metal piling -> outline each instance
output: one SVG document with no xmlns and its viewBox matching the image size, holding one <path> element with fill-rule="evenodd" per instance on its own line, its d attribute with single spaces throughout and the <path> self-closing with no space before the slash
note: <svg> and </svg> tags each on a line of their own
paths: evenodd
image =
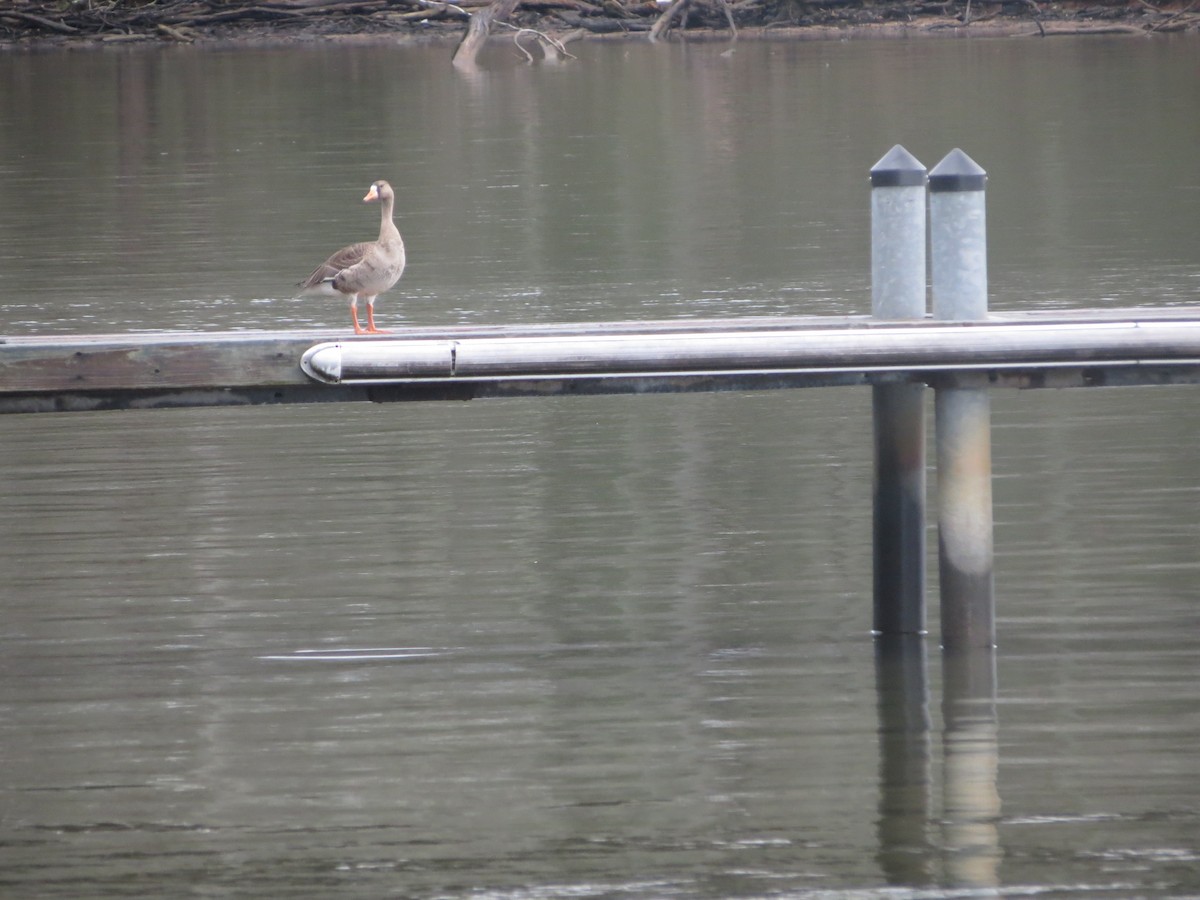
<svg viewBox="0 0 1200 900">
<path fill-rule="evenodd" d="M 925 629 L 925 552 L 926 466 L 924 384 L 887 384 L 872 387 L 874 445 L 873 528 L 873 631 L 881 636 L 924 633 Z M 877 319 L 924 319 L 926 308 L 925 190 L 927 175 L 925 167 L 903 147 L 896 144 L 871 170 L 871 251 L 872 315 Z"/>
<path fill-rule="evenodd" d="M 987 387 L 946 386 L 935 386 L 940 601 L 942 644 L 949 651 L 995 645 L 990 429 L 990 400 Z M 987 268 L 985 210 L 986 172 L 960 150 L 954 149 L 929 173 L 932 286 L 934 318 L 949 321 L 974 321 L 987 319 Z"/>
</svg>

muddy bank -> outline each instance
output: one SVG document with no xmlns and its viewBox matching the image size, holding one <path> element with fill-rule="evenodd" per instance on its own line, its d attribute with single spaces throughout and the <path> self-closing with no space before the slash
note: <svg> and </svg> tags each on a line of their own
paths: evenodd
<svg viewBox="0 0 1200 900">
<path fill-rule="evenodd" d="M 532 29 L 564 40 L 634 36 L 697 39 L 730 39 L 733 35 L 788 39 L 839 39 L 1084 34 L 1200 32 L 1200 2 L 1122 2 L 1112 3 L 961 0 L 940 3 L 923 0 L 672 0 L 522 0 L 506 24 L 494 25 L 492 30 Z M 65 6 L 55 0 L 0 0 L 0 49 L 89 47 L 143 43 L 261 46 L 316 41 L 458 41 L 470 17 L 487 8 L 492 0 L 275 0 L 236 2 L 217 0 L 163 0 L 153 3 L 77 1 Z"/>
</svg>

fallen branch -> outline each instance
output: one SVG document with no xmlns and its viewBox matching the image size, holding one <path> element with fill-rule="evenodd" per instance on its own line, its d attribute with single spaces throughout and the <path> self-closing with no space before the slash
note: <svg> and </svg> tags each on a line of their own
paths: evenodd
<svg viewBox="0 0 1200 900">
<path fill-rule="evenodd" d="M 738 32 L 728 0 L 717 0 L 725 16 L 726 20 L 731 32 L 731 41 L 736 41 L 738 36 Z"/>
<path fill-rule="evenodd" d="M 302 10 L 293 10 L 261 6 L 251 6 L 214 13 L 191 16 L 181 20 L 171 19 L 172 24 L 210 24 L 258 18 L 303 18 L 310 14 Z"/>
<path fill-rule="evenodd" d="M 577 0 L 521 0 L 521 9 L 528 11 L 553 11 L 568 10 L 586 14 L 597 15 L 603 14 L 603 10 L 595 5 Z"/>
<path fill-rule="evenodd" d="M 572 14 L 560 14 L 558 18 L 566 24 L 580 30 L 593 34 L 613 34 L 648 31 L 651 27 L 649 23 L 641 20 L 633 20 L 604 17 L 584 17 Z"/>
<path fill-rule="evenodd" d="M 469 19 L 470 13 L 460 5 L 442 0 L 420 0 L 422 8 L 412 12 L 400 14 L 394 14 L 393 18 L 400 21 L 422 21 L 441 18 L 452 14 Z"/>
<path fill-rule="evenodd" d="M 527 62 L 531 63 L 535 61 L 533 56 L 520 42 L 521 35 L 533 34 L 543 49 L 544 54 L 548 59 L 549 55 L 544 48 L 548 46 L 555 51 L 560 59 L 578 59 L 565 49 L 563 43 L 540 31 L 529 28 L 514 26 L 508 23 L 498 23 L 514 30 L 514 43 L 521 52 L 525 55 Z"/>
<path fill-rule="evenodd" d="M 194 39 L 181 31 L 166 24 L 159 23 L 156 27 L 161 32 L 177 42 L 186 43 L 191 43 Z"/>
<path fill-rule="evenodd" d="M 350 7 L 362 6 L 362 3 L 348 3 L 344 0 L 287 0 L 287 2 L 274 2 L 266 5 L 272 8 L 323 11 L 338 11 Z"/>
<path fill-rule="evenodd" d="M 670 27 L 675 18 L 685 11 L 691 0 L 673 0 L 655 22 L 649 33 L 650 42 L 656 42 Z"/>
<path fill-rule="evenodd" d="M 1191 16 L 1189 15 L 1197 6 L 1199 2 L 1192 2 L 1186 7 L 1172 14 L 1168 15 L 1166 19 L 1150 27 L 1148 30 L 1152 32 L 1168 30 L 1170 26 L 1180 20 L 1186 23 Z M 1164 11 L 1158 10 L 1154 11 L 1164 14 Z M 1144 5 L 1149 6 L 1143 0 Z"/>
<path fill-rule="evenodd" d="M 80 30 L 68 24 L 55 21 L 33 14 L 15 10 L 6 10 L 0 13 L 0 17 L 25 21 L 55 31 L 66 34 L 75 34 Z"/>
<path fill-rule="evenodd" d="M 1039 30 L 1040 36 L 1045 37 L 1046 31 L 1041 20 L 1041 9 L 1034 0 L 1023 0 L 1024 4 L 1032 9 L 1034 20 Z"/>
<path fill-rule="evenodd" d="M 314 22 L 321 33 L 377 32 L 441 21 L 466 19 L 477 28 L 454 55 L 467 68 L 491 32 L 493 24 L 522 9 L 522 24 L 553 31 L 554 25 L 537 25 L 535 17 L 594 33 L 650 32 L 655 42 L 696 24 L 738 36 L 738 28 L 754 22 L 759 28 L 868 26 L 907 23 L 929 31 L 958 28 L 968 32 L 994 27 L 998 19 L 1009 32 L 1022 20 L 1042 35 L 1189 32 L 1200 30 L 1200 0 L 1133 0 L 1084 8 L 1040 0 L 817 0 L 785 3 L 785 17 L 777 21 L 779 0 L 514 0 L 332 0 L 0 0 L 0 45 L 26 40 L 33 42 L 154 40 L 183 42 L 244 33 L 258 37 L 273 33 L 288 36 Z M 524 52 L 536 56 L 528 32 L 514 38 Z M 537 38 L 541 50 L 554 53 L 552 46 Z"/>
<path fill-rule="evenodd" d="M 657 19 L 650 31 L 650 42 L 655 42 L 671 28 L 675 20 L 681 16 L 679 27 L 682 31 L 687 28 L 689 15 L 696 6 L 693 0 L 673 0 L 667 8 Z M 738 30 L 734 19 L 733 12 L 728 0 L 710 0 L 709 4 L 717 9 L 723 16 L 732 34 L 730 39 L 736 41 L 738 34 Z"/>
</svg>

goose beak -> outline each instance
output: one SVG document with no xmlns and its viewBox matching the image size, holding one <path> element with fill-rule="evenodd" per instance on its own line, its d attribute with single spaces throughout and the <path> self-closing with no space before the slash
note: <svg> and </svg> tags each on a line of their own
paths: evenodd
<svg viewBox="0 0 1200 900">
<path fill-rule="evenodd" d="M 363 202 L 369 202 L 379 200 L 379 195 L 378 190 L 375 184 L 372 184 L 367 194 L 363 199 Z"/>
</svg>

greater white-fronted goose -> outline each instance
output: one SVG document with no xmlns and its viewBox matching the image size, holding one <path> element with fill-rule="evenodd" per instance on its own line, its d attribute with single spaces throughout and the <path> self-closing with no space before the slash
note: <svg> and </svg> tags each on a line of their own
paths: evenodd
<svg viewBox="0 0 1200 900">
<path fill-rule="evenodd" d="M 394 193 L 388 181 L 381 180 L 373 183 L 363 200 L 367 202 L 381 202 L 380 236 L 376 241 L 357 243 L 343 248 L 332 255 L 300 284 L 303 293 L 317 293 L 349 297 L 351 314 L 356 334 L 386 333 L 376 327 L 373 313 L 376 296 L 394 286 L 402 275 L 406 260 L 404 243 L 393 221 Z M 367 302 L 367 328 L 363 328 L 358 320 L 357 306 L 360 296 Z"/>
</svg>

